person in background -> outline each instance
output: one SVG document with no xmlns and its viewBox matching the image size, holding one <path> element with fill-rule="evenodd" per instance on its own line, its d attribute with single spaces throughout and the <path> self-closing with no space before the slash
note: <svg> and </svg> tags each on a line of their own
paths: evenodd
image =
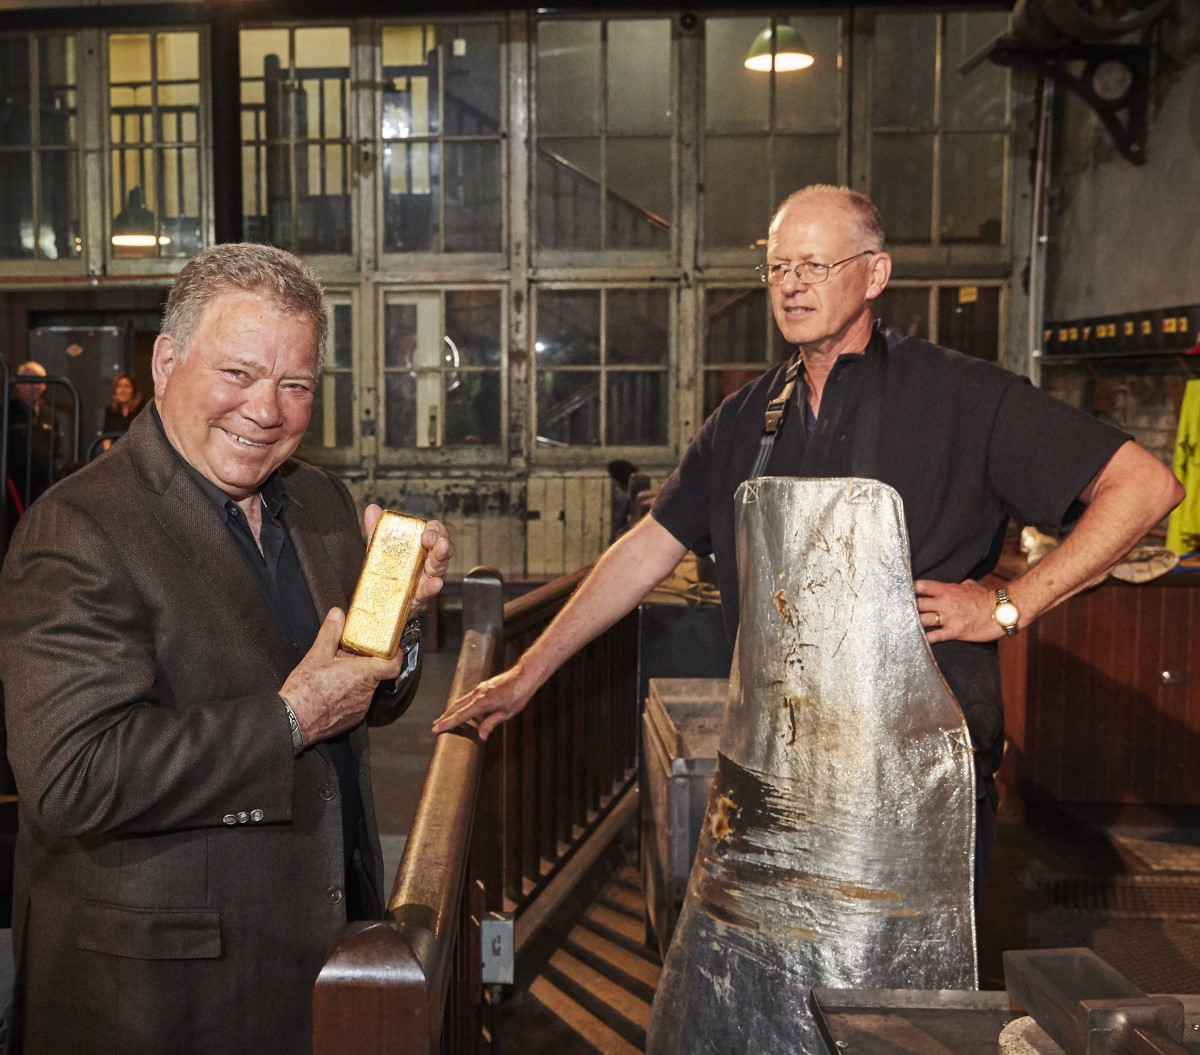
<svg viewBox="0 0 1200 1055">
<path fill-rule="evenodd" d="M 451 703 L 433 726 L 436 733 L 476 719 L 481 738 L 518 712 L 563 661 L 637 605 L 674 567 L 687 549 L 716 560 L 722 608 L 731 641 L 737 632 L 739 605 L 733 498 L 738 485 L 753 475 L 824 477 L 868 476 L 894 487 L 903 501 L 918 614 L 939 667 L 960 704 L 972 737 L 978 776 L 976 882 L 978 892 L 995 832 L 996 793 L 993 778 L 1003 743 L 1003 715 L 996 641 L 1017 632 L 1112 568 L 1180 501 L 1183 491 L 1168 468 L 1123 433 L 1050 397 L 1016 374 L 874 323 L 873 303 L 888 285 L 892 268 L 881 216 L 868 197 L 844 187 L 817 185 L 798 190 L 780 206 L 769 227 L 766 261 L 759 268 L 779 330 L 798 353 L 726 399 L 706 421 L 646 515 L 608 549 L 546 631 L 507 670 Z M 1051 530 L 1072 529 L 1059 547 L 999 592 L 980 582 L 995 567 L 1009 516 Z M 787 413 L 760 467 L 768 403 L 779 399 Z M 869 470 L 851 473 L 859 435 L 871 436 Z"/>
<path fill-rule="evenodd" d="M 110 389 L 110 400 L 105 412 L 103 434 L 124 434 L 144 405 L 133 379 L 129 374 L 122 373 L 114 377 Z M 112 445 L 113 437 L 104 439 L 103 449 L 107 450 Z"/>
<path fill-rule="evenodd" d="M 46 370 L 40 363 L 31 360 L 21 364 L 11 385 L 12 395 L 9 406 L 7 501 L 10 534 L 17 520 L 34 500 L 44 493 L 55 480 L 56 467 L 65 454 L 65 443 L 52 407 L 45 402 Z"/>
<path fill-rule="evenodd" d="M 373 803 L 366 723 L 393 721 L 412 699 L 419 673 L 420 628 L 410 624 L 394 659 L 354 656 L 338 648 L 345 615 L 380 508 L 370 504 L 361 523 L 346 487 L 335 475 L 291 458 L 309 425 L 327 330 L 328 305 L 315 273 L 290 253 L 266 245 L 221 244 L 185 264 L 170 291 L 153 357 L 154 401 L 109 453 L 77 471 L 34 504 L 18 525 L 0 576 L 0 673 L 19 810 L 13 909 L 17 973 L 9 1052 L 30 1055 L 209 1055 L 220 1052 L 291 1055 L 311 1049 L 311 991 L 340 924 L 380 917 L 386 891 Z M 414 597 L 418 608 L 436 596 L 453 549 L 443 527 L 431 520 L 422 539 L 429 550 Z"/>
</svg>

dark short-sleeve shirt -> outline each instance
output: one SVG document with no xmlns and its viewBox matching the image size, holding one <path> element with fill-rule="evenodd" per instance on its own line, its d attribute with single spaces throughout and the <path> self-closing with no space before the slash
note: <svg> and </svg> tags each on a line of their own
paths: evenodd
<svg viewBox="0 0 1200 1055">
<path fill-rule="evenodd" d="M 1076 498 L 1129 436 L 1043 393 L 1025 379 L 989 364 L 915 338 L 905 338 L 889 349 L 876 457 L 876 477 L 896 489 L 903 501 L 913 577 L 954 583 L 983 577 L 994 568 L 1009 517 L 1053 532 L 1069 526 L 1083 510 Z M 757 454 L 767 402 L 783 388 L 783 364 L 729 396 L 706 421 L 654 503 L 652 516 L 690 550 L 715 558 L 725 620 L 732 639 L 737 630 L 739 594 L 734 542 L 734 491 L 749 475 Z M 962 707 L 977 749 L 995 756 L 1003 726 L 995 643 L 948 642 L 933 646 L 934 656 Z M 767 475 L 794 475 L 807 440 L 802 412 L 806 391 L 798 384 L 793 405 L 767 467 Z M 822 407 L 839 386 L 855 386 L 862 372 L 862 355 L 843 355 L 835 364 L 822 395 Z"/>
</svg>

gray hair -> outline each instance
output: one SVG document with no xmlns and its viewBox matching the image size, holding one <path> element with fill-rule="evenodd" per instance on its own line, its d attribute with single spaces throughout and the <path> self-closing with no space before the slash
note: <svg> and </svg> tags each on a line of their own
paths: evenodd
<svg viewBox="0 0 1200 1055">
<path fill-rule="evenodd" d="M 184 265 L 171 288 L 163 313 L 162 330 L 173 338 L 179 361 L 184 359 L 205 311 L 220 296 L 233 293 L 250 293 L 262 296 L 276 311 L 311 322 L 317 337 L 318 371 L 322 367 L 328 326 L 328 305 L 318 276 L 311 267 L 289 252 L 272 246 L 254 243 L 224 243 L 207 248 Z"/>
<path fill-rule="evenodd" d="M 829 184 L 812 184 L 793 192 L 780 205 L 772 216 L 771 225 L 773 230 L 777 217 L 794 201 L 809 196 L 825 195 L 837 197 L 842 205 L 852 214 L 864 239 L 868 243 L 867 247 L 876 252 L 883 251 L 885 243 L 885 230 L 882 216 L 873 201 L 866 195 L 848 187 Z"/>
</svg>

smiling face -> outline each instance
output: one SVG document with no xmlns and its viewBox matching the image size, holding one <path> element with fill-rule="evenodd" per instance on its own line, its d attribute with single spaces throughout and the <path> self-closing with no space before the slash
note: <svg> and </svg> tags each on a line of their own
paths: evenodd
<svg viewBox="0 0 1200 1055">
<path fill-rule="evenodd" d="M 238 502 L 255 494 L 268 476 L 293 454 L 309 424 L 317 375 L 318 352 L 316 331 L 309 320 L 282 313 L 258 295 L 238 292 L 220 295 L 204 312 L 182 360 L 170 334 L 162 333 L 155 342 L 153 367 L 156 400 L 166 434 L 177 451 L 194 468 Z"/>
<path fill-rule="evenodd" d="M 886 252 L 859 256 L 833 270 L 825 282 L 806 286 L 790 273 L 781 285 L 768 287 L 775 319 L 786 341 L 819 356 L 862 351 L 868 343 L 872 321 L 871 302 L 882 292 L 890 275 L 891 263 Z M 776 215 L 768 236 L 767 262 L 794 265 L 806 262 L 831 264 L 873 247 L 851 207 L 835 193 L 816 193 L 795 198 Z"/>
<path fill-rule="evenodd" d="M 134 395 L 134 388 L 132 382 L 127 378 L 122 376 L 115 381 L 113 387 L 113 397 L 118 406 L 123 407 L 127 406 L 132 402 Z"/>
</svg>

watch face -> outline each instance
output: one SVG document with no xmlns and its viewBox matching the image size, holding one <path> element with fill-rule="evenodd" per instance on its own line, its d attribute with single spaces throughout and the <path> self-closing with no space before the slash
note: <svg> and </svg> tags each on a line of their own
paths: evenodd
<svg viewBox="0 0 1200 1055">
<path fill-rule="evenodd" d="M 1019 614 L 1015 605 L 1011 602 L 1002 602 L 995 607 L 994 614 L 995 620 L 1002 626 L 1011 626 L 1016 624 L 1019 618 Z"/>
</svg>

